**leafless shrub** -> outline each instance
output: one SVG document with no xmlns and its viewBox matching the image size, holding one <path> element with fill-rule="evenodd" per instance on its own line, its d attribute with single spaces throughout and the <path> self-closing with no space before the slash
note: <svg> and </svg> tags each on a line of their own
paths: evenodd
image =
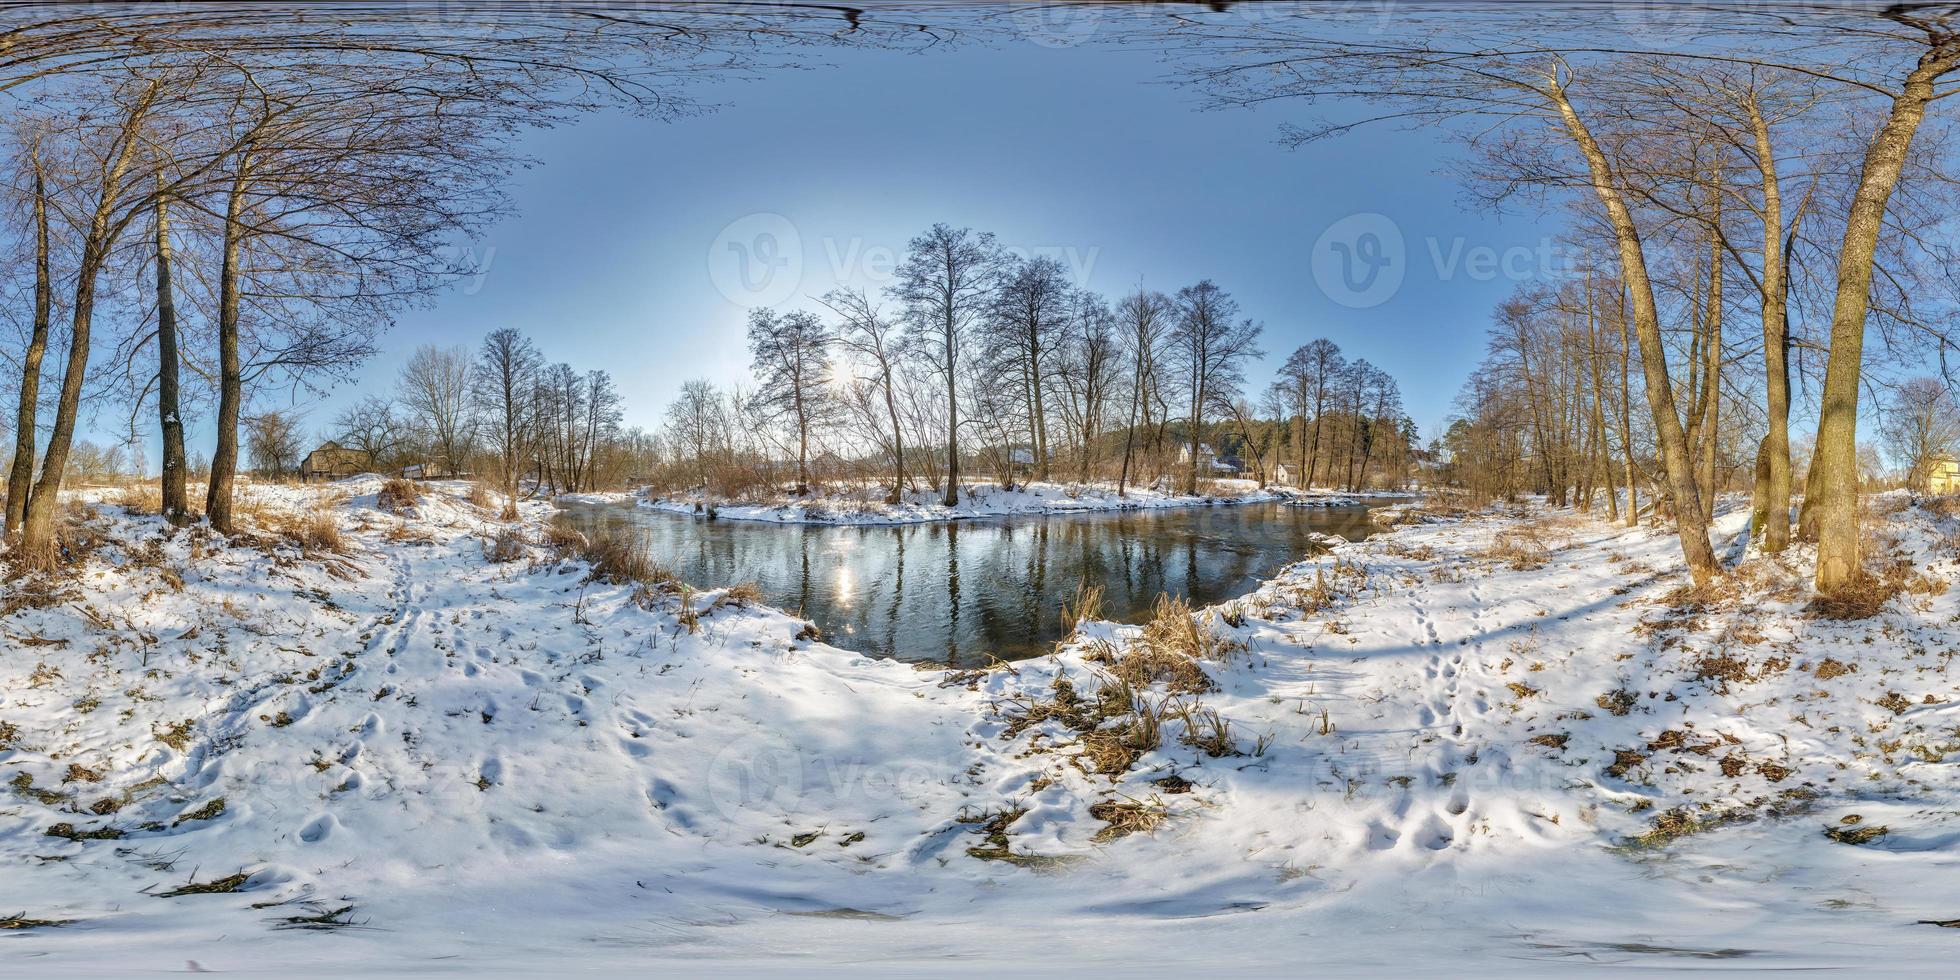
<svg viewBox="0 0 1960 980">
<path fill-rule="evenodd" d="M 1549 562 L 1551 550 L 1538 529 L 1530 526 L 1517 526 L 1499 531 L 1484 553 L 1485 557 L 1505 563 L 1514 570 L 1522 571 L 1540 569 Z"/>
<path fill-rule="evenodd" d="M 390 513 L 401 515 L 412 514 L 422 498 L 420 489 L 415 482 L 402 478 L 390 478 L 383 483 L 377 495 L 377 506 Z"/>
<path fill-rule="evenodd" d="M 568 526 L 556 523 L 546 524 L 541 533 L 542 544 L 552 552 L 553 561 L 561 561 L 570 557 L 582 555 L 590 543 L 584 534 Z"/>
<path fill-rule="evenodd" d="M 528 548 L 521 534 L 511 529 L 502 529 L 493 536 L 485 539 L 482 546 L 485 559 L 492 563 L 507 563 L 517 561 L 529 555 Z"/>
</svg>

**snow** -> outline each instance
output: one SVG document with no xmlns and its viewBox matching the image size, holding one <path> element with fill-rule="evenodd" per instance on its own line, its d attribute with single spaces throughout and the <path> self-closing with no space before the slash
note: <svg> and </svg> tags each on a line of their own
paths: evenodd
<svg viewBox="0 0 1960 980">
<path fill-rule="evenodd" d="M 1193 725 L 1169 713 L 1158 745 L 1112 775 L 1085 763 L 1085 736 L 1059 719 L 1019 722 L 1065 678 L 1087 698 L 1108 680 L 1103 658 L 1141 648 L 1141 627 L 1091 622 L 1057 655 L 986 672 L 924 671 L 804 641 L 801 621 L 728 594 L 605 585 L 535 541 L 551 505 L 525 502 L 521 558 L 489 561 L 501 524 L 467 504 L 465 484 L 433 484 L 413 516 L 378 511 L 374 477 L 319 488 L 257 487 L 244 514 L 266 527 L 257 546 L 96 505 L 100 549 L 52 595 L 10 581 L 0 622 L 0 781 L 0 913 L 67 923 L 0 933 L 0 972 L 109 977 L 187 968 L 318 976 L 679 970 L 810 974 L 1241 970 L 1395 976 L 1567 974 L 1582 966 L 1948 972 L 1960 933 L 1919 923 L 1960 917 L 1956 642 L 1955 519 L 1892 497 L 1875 504 L 1909 587 L 1872 620 L 1805 619 L 1801 554 L 1745 562 L 1731 586 L 1689 608 L 1671 534 L 1539 511 L 1437 515 L 1294 565 L 1253 594 L 1198 615 L 1225 653 L 1199 664 L 1214 691 L 1173 695 L 1162 680 L 1139 690 L 1145 703 L 1217 710 L 1236 754 L 1212 756 L 1182 741 Z M 331 513 L 350 546 L 337 556 L 274 540 L 283 521 Z M 1091 806 L 1131 801 L 1164 807 L 1162 826 L 1111 840 Z M 1663 844 L 1628 845 L 1679 806 L 1700 831 Z M 243 891 L 163 897 L 169 889 L 241 873 Z M 1828 840 L 1825 828 L 1887 828 L 1860 846 Z M 1721 541 L 1737 541 L 1744 515 L 1721 516 Z M 990 842 L 984 819 L 1023 810 Z M 344 928 L 287 928 L 302 916 L 352 924 Z"/>
<path fill-rule="evenodd" d="M 711 509 L 717 519 L 796 524 L 887 525 L 985 518 L 1027 514 L 1061 514 L 1090 511 L 1135 510 L 1288 501 L 1309 505 L 1338 505 L 1356 501 L 1355 495 L 1319 490 L 1305 491 L 1273 486 L 1261 487 L 1253 480 L 1225 479 L 1208 481 L 1209 493 L 1184 494 L 1160 487 L 1130 486 L 1119 496 L 1114 483 L 1026 483 L 1009 490 L 988 482 L 963 486 L 956 506 L 944 506 L 942 494 L 928 490 L 908 491 L 896 505 L 884 502 L 882 489 L 826 493 L 804 498 L 785 497 L 769 502 L 717 500 L 697 493 L 668 497 L 648 496 L 640 505 L 669 512 L 705 515 Z"/>
</svg>

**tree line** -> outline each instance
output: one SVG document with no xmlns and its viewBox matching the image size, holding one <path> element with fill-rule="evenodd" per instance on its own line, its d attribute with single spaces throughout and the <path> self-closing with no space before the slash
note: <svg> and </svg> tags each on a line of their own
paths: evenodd
<svg viewBox="0 0 1960 980">
<path fill-rule="evenodd" d="M 1708 534 L 1715 493 L 1744 484 L 1753 496 L 1753 544 L 1771 554 L 1799 539 L 1817 542 L 1814 585 L 1825 593 L 1861 581 L 1859 414 L 1865 391 L 1886 384 L 1874 364 L 1945 362 L 1956 343 L 1944 324 L 1953 305 L 1951 252 L 1943 247 L 1954 184 L 1944 169 L 1951 132 L 1933 121 L 1960 88 L 1960 18 L 1949 5 L 1901 4 L 1870 8 L 1796 4 L 1695 8 L 1712 23 L 1604 49 L 1589 11 L 1533 9 L 1528 22 L 1505 15 L 1462 17 L 1419 28 L 1448 7 L 1411 10 L 1408 30 L 1356 42 L 1309 13 L 1282 13 L 1230 30 L 1197 21 L 1178 32 L 1190 79 L 1223 104 L 1245 105 L 1337 95 L 1376 103 L 1367 118 L 1320 118 L 1289 130 L 1293 143 L 1333 137 L 1383 118 L 1434 123 L 1465 140 L 1467 186 L 1494 205 L 1531 197 L 1570 208 L 1573 247 L 1592 258 L 1585 282 L 1523 293 L 1499 311 L 1489 360 L 1467 388 L 1454 461 L 1493 491 L 1526 479 L 1556 496 L 1640 485 L 1673 523 L 1693 578 L 1703 583 L 1722 569 Z M 1817 419 L 1801 483 L 1791 440 L 1795 386 L 1809 384 Z"/>
<path fill-rule="evenodd" d="M 811 309 L 753 309 L 748 316 L 751 385 L 725 391 L 706 380 L 689 382 L 665 414 L 661 486 L 733 497 L 778 491 L 805 496 L 820 482 L 878 483 L 889 503 L 924 486 L 952 507 L 973 470 L 1009 489 L 1024 481 L 1113 481 L 1118 495 L 1141 483 L 1193 494 L 1217 475 L 1354 489 L 1405 483 L 1416 447 L 1394 378 L 1360 359 L 1350 364 L 1330 341 L 1317 339 L 1290 355 L 1267 390 L 1250 391 L 1245 371 L 1261 357 L 1262 330 L 1216 282 L 1202 279 L 1171 294 L 1142 288 L 1113 301 L 1071 280 L 1067 268 L 1053 257 L 1015 255 L 987 233 L 940 223 L 910 240 L 892 282 L 879 293 L 857 287 L 829 292 Z"/>
<path fill-rule="evenodd" d="M 857 22 L 830 5 L 792 4 L 697 4 L 656 21 L 619 16 L 604 5 L 409 4 L 344 6 L 316 19 L 261 5 L 49 5 L 0 11 L 8 55 L 0 64 L 0 89 L 15 97 L 0 124 L 0 253 L 9 317 L 20 341 L 5 351 L 8 441 L 4 527 L 11 559 L 26 569 L 55 564 L 55 518 L 83 425 L 117 415 L 128 433 L 160 435 L 163 511 L 173 524 L 196 518 L 188 484 L 193 469 L 206 469 L 201 516 L 229 533 L 243 433 L 272 461 L 292 442 L 293 419 L 254 401 L 329 384 L 363 361 L 397 313 L 471 271 L 458 249 L 508 209 L 500 187 L 516 166 L 515 135 L 608 105 L 661 117 L 692 111 L 687 81 L 753 67 L 806 43 L 901 44 L 917 25 Z M 547 481 L 582 482 L 596 448 L 589 376 L 552 378 L 562 424 L 548 436 L 560 448 Z M 196 414 L 215 432 L 207 450 L 187 446 L 186 420 Z M 460 452 L 460 430 L 436 433 L 446 457 Z"/>
</svg>

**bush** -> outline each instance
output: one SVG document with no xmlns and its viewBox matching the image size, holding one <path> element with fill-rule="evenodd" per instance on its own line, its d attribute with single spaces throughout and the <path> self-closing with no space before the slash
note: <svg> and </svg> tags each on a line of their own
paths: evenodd
<svg viewBox="0 0 1960 980">
<path fill-rule="evenodd" d="M 527 556 L 528 549 L 521 535 L 514 530 L 506 529 L 498 532 L 494 537 L 484 540 L 483 551 L 486 559 L 493 563 L 507 563 L 519 560 Z"/>
<path fill-rule="evenodd" d="M 421 489 L 412 481 L 401 478 L 393 478 L 384 482 L 377 496 L 377 505 L 386 512 L 397 514 L 411 514 L 421 499 Z"/>
<path fill-rule="evenodd" d="M 673 573 L 656 562 L 646 539 L 629 527 L 605 528 L 586 540 L 579 554 L 591 567 L 590 577 L 595 580 L 617 584 L 643 583 L 660 585 L 678 583 Z"/>
<path fill-rule="evenodd" d="M 550 550 L 554 561 L 561 561 L 571 557 L 583 555 L 590 543 L 584 534 L 568 526 L 556 523 L 546 524 L 542 532 L 542 544 Z"/>
<path fill-rule="evenodd" d="M 286 539 L 298 544 L 306 553 L 343 553 L 348 549 L 332 512 L 322 510 L 291 518 L 278 529 Z"/>
</svg>

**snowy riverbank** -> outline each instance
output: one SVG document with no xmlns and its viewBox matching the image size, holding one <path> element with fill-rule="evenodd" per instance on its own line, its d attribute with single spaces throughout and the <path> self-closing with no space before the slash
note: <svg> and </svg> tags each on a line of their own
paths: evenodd
<svg viewBox="0 0 1960 980">
<path fill-rule="evenodd" d="M 1953 677 L 1957 519 L 1883 499 L 1877 536 L 1899 591 L 1873 619 L 1807 618 L 1798 556 L 1752 560 L 1722 587 L 1687 593 L 1671 535 L 1568 515 L 1486 514 L 1415 524 L 1293 566 L 1251 595 L 1192 617 L 1172 608 L 1145 628 L 1090 621 L 1058 655 L 987 672 L 922 671 L 825 647 L 793 616 L 752 605 L 741 592 L 601 583 L 543 532 L 550 504 L 527 503 L 519 536 L 442 484 L 409 513 L 384 513 L 370 484 L 255 490 L 255 542 L 180 531 L 101 502 L 68 532 L 86 562 L 56 581 L 7 583 L 0 680 L 0 915 L 27 919 L 0 944 L 6 971 L 76 977 L 195 968 L 308 975 L 738 968 L 750 972 L 1015 972 L 1249 970 L 1379 975 L 1565 973 L 1576 963 L 1943 971 L 1960 934 L 1920 922 L 1960 918 L 1960 688 Z"/>
<path fill-rule="evenodd" d="M 1356 502 L 1361 497 L 1331 491 L 1262 487 L 1252 480 L 1212 480 L 1207 493 L 1191 495 L 1144 486 L 1131 486 L 1120 496 L 1113 484 L 1030 483 L 1008 490 L 993 484 L 974 484 L 962 491 L 958 505 L 946 507 L 940 494 L 926 490 L 908 492 L 897 504 L 885 503 L 879 490 L 869 489 L 858 493 L 840 492 L 766 502 L 713 500 L 697 494 L 643 499 L 640 505 L 673 513 L 704 514 L 711 508 L 716 519 L 798 524 L 888 525 L 1027 515 L 1213 506 L 1284 501 L 1308 505 L 1338 505 Z"/>
</svg>

